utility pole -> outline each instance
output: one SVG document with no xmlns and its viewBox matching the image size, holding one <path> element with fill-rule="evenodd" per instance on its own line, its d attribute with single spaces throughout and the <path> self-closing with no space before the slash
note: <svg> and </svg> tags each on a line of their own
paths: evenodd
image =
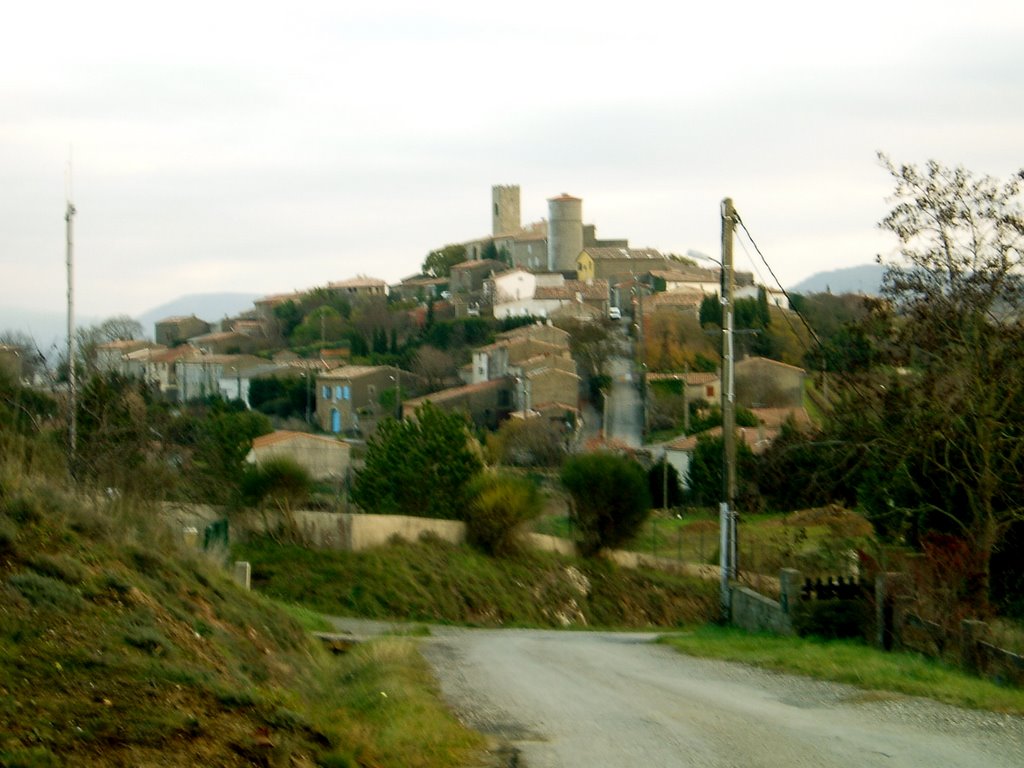
<svg viewBox="0 0 1024 768">
<path fill-rule="evenodd" d="M 76 346 L 74 328 L 73 218 L 77 211 L 69 198 L 66 207 L 65 217 L 66 227 L 66 260 L 67 282 L 67 352 L 68 374 L 68 412 L 69 416 L 68 439 L 68 460 L 72 473 L 75 467 L 77 444 L 77 383 L 75 367 Z"/>
<path fill-rule="evenodd" d="M 723 318 L 721 406 L 723 421 L 723 500 L 720 506 L 720 595 L 723 618 L 728 619 L 730 614 L 730 602 L 729 579 L 736 576 L 735 499 L 736 495 L 734 363 L 733 331 L 734 307 L 733 235 L 736 216 L 731 198 L 724 198 L 721 208 L 722 234 L 722 270 L 721 277 Z"/>
</svg>

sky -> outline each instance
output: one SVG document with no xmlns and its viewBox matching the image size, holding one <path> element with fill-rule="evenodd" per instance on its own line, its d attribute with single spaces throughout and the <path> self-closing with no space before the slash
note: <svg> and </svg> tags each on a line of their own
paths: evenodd
<svg viewBox="0 0 1024 768">
<path fill-rule="evenodd" d="M 895 253 L 895 243 L 877 228 L 893 185 L 876 157 L 880 150 L 900 164 L 934 159 L 1004 179 L 1024 166 L 1024 8 L 1018 0 L 857 2 L 603 3 L 523 0 L 515 3 L 312 0 L 295 4 L 180 0 L 174 3 L 33 1 L 10 5 L 0 32 L 0 308 L 61 312 L 66 299 L 64 212 L 73 199 L 76 309 L 87 316 L 137 314 L 185 294 L 223 292 L 280 293 L 365 274 L 394 282 L 416 272 L 430 249 L 491 234 L 490 191 L 493 184 L 519 184 L 523 223 L 547 217 L 547 199 L 566 192 L 582 199 L 584 219 L 602 236 L 668 252 L 720 255 L 720 202 L 729 196 L 780 282 L 787 287 L 816 272 L 869 263 Z M 748 242 L 737 243 L 736 266 L 772 279 Z"/>
</svg>

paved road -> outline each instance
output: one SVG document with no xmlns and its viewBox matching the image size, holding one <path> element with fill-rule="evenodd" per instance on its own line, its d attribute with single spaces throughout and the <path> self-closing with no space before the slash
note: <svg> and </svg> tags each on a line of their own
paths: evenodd
<svg viewBox="0 0 1024 768">
<path fill-rule="evenodd" d="M 614 357 L 609 360 L 608 369 L 612 379 L 612 387 L 605 406 L 606 426 L 606 436 L 622 442 L 632 447 L 640 447 L 642 443 L 643 420 L 641 402 L 635 376 L 632 372 L 632 363 L 628 358 Z"/>
<path fill-rule="evenodd" d="M 690 658 L 650 642 L 652 635 L 521 630 L 471 630 L 438 628 L 422 649 L 438 674 L 445 696 L 470 726 L 512 742 L 520 751 L 520 766 L 535 768 L 667 767 L 805 768 L 1021 768 L 1024 764 L 1024 718 L 966 711 L 921 700 L 862 692 L 850 687 L 765 672 L 739 665 Z"/>
</svg>

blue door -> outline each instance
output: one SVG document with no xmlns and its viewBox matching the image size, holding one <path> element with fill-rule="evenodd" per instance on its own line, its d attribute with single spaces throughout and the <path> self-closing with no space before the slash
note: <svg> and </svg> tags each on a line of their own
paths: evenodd
<svg viewBox="0 0 1024 768">
<path fill-rule="evenodd" d="M 332 409 L 331 414 L 331 431 L 335 433 L 341 432 L 341 416 L 340 412 L 336 409 Z"/>
</svg>

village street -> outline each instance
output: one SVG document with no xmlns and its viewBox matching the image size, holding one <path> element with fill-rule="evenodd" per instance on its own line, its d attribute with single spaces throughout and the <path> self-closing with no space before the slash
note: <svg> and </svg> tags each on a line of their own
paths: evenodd
<svg viewBox="0 0 1024 768">
<path fill-rule="evenodd" d="M 605 404 L 605 438 L 618 441 L 633 448 L 641 447 L 643 436 L 643 420 L 642 405 L 632 362 L 628 357 L 615 356 L 608 360 L 608 371 L 613 383 Z"/>
</svg>

